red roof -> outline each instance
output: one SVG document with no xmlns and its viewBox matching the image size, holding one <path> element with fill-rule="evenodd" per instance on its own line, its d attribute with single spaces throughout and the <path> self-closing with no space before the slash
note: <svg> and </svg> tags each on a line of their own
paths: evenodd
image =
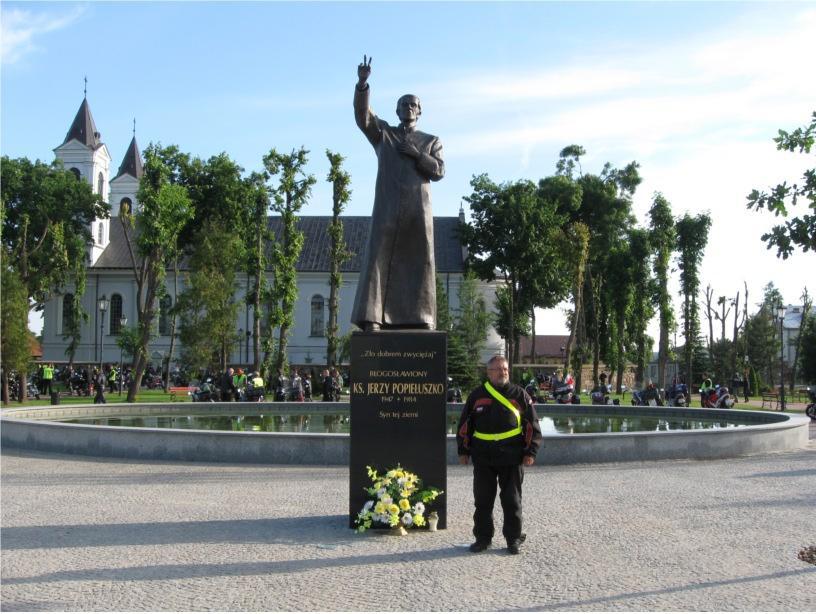
<svg viewBox="0 0 816 614">
<path fill-rule="evenodd" d="M 569 340 L 569 335 L 535 335 L 535 342 L 536 358 L 563 358 L 564 354 L 560 349 L 566 346 Z M 519 357 L 524 361 L 532 358 L 532 341 L 531 337 L 520 337 Z"/>
</svg>

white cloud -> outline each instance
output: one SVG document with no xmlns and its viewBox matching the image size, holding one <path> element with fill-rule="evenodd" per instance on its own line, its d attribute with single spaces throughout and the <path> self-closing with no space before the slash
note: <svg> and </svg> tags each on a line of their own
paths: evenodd
<svg viewBox="0 0 816 614">
<path fill-rule="evenodd" d="M 44 12 L 36 12 L 14 8 L 2 10 L 2 24 L 0 24 L 0 55 L 3 64 L 9 65 L 17 62 L 25 56 L 40 49 L 34 40 L 46 33 L 64 28 L 78 19 L 85 11 L 85 7 L 79 6 L 66 13 L 60 14 Z"/>
</svg>

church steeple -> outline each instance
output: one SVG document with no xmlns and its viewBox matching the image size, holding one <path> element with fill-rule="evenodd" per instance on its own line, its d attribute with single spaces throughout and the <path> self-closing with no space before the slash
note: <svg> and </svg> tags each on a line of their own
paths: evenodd
<svg viewBox="0 0 816 614">
<path fill-rule="evenodd" d="M 143 174 L 143 169 L 142 160 L 139 148 L 137 144 L 135 133 L 128 147 L 117 174 L 114 179 L 117 179 L 123 175 L 127 174 L 137 179 L 141 178 Z"/>
<path fill-rule="evenodd" d="M 91 113 L 87 98 L 84 98 L 67 134 L 63 143 L 64 144 L 73 139 L 94 150 L 102 146 L 101 136 L 97 129 Z"/>
</svg>

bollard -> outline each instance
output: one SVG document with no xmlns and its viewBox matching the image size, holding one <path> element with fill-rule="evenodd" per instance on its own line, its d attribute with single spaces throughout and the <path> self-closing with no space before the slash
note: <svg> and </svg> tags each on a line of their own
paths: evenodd
<svg viewBox="0 0 816 614">
<path fill-rule="evenodd" d="M 52 405 L 59 405 L 60 403 L 60 396 L 58 391 L 54 391 L 52 390 L 50 394 L 51 404 Z"/>
</svg>

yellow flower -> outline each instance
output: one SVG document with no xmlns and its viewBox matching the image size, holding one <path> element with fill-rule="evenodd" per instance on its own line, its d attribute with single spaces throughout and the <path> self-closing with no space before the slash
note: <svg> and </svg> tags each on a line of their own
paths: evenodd
<svg viewBox="0 0 816 614">
<path fill-rule="evenodd" d="M 411 506 L 409 501 L 405 498 L 404 498 L 399 501 L 399 506 L 402 511 L 406 511 L 410 509 Z"/>
<path fill-rule="evenodd" d="M 386 473 L 386 477 L 388 478 L 392 478 L 396 477 L 396 473 L 398 473 L 394 470 L 391 470 Z"/>
<path fill-rule="evenodd" d="M 424 526 L 425 524 L 425 519 L 423 515 L 421 514 L 414 514 L 413 517 L 413 524 L 416 526 Z"/>
<path fill-rule="evenodd" d="M 380 514 L 384 514 L 386 510 L 386 506 L 380 501 L 375 505 L 374 509 L 375 513 Z"/>
<path fill-rule="evenodd" d="M 392 515 L 398 514 L 399 512 L 399 508 L 396 504 L 392 503 L 387 508 L 388 513 Z"/>
<path fill-rule="evenodd" d="M 405 500 L 405 498 L 409 497 L 411 493 L 407 490 L 403 490 L 400 492 L 400 496 L 404 498 L 402 499 Z"/>
<path fill-rule="evenodd" d="M 395 473 L 395 477 L 397 478 L 401 478 L 405 476 L 404 472 L 400 470 L 396 470 Z"/>
</svg>

